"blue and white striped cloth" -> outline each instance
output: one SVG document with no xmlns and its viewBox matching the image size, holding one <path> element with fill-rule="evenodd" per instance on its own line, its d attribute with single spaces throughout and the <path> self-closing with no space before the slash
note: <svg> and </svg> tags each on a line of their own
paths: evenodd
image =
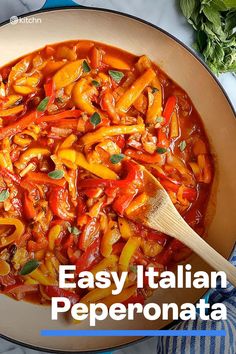
<svg viewBox="0 0 236 354">
<path fill-rule="evenodd" d="M 209 299 L 209 304 L 218 303 L 223 303 L 227 309 L 227 320 L 217 321 L 204 321 L 199 318 L 194 321 L 187 321 L 181 322 L 172 329 L 185 330 L 226 330 L 226 337 L 166 337 L 158 338 L 157 349 L 157 354 L 210 354 L 208 353 L 217 354 L 236 354 L 236 289 L 229 283 L 226 289 L 217 288 L 211 292 Z M 236 266 L 236 248 L 230 261 Z"/>
</svg>

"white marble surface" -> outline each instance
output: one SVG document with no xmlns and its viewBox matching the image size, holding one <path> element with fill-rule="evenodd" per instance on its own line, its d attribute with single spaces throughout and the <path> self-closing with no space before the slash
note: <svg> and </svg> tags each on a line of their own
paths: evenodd
<svg viewBox="0 0 236 354">
<path fill-rule="evenodd" d="M 184 18 L 179 12 L 177 0 L 78 0 L 74 1 L 80 4 L 88 6 L 101 7 L 112 9 L 131 14 L 144 19 L 166 30 L 175 36 L 190 47 L 193 40 L 193 32 L 190 26 L 186 22 Z M 0 0 L 0 23 L 8 19 L 12 16 L 16 16 L 31 11 L 37 10 L 43 6 L 45 0 Z M 140 354 L 144 353 L 148 354 L 152 354 L 156 353 L 156 339 L 150 339 L 146 341 L 121 350 L 117 350 L 116 354 Z M 236 78 L 230 74 L 224 74 L 219 77 L 219 80 L 222 84 L 228 94 L 233 105 L 236 110 Z M 4 340 L 0 340 L 0 353 L 9 354 L 40 354 L 38 352 L 14 345 Z"/>
</svg>

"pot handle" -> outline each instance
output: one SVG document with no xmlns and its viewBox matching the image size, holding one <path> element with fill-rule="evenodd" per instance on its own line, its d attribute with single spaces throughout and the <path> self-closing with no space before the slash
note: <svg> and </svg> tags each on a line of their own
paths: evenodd
<svg viewBox="0 0 236 354">
<path fill-rule="evenodd" d="M 77 7 L 75 6 L 82 6 L 72 0 L 46 0 L 44 5 L 43 5 L 42 9 L 55 8 L 71 6 Z"/>
</svg>

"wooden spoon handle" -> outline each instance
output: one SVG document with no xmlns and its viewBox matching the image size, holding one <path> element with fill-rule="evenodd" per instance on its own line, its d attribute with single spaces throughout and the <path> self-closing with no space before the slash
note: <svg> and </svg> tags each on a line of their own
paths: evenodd
<svg viewBox="0 0 236 354">
<path fill-rule="evenodd" d="M 204 260 L 214 269 L 218 271 L 223 271 L 226 273 L 227 279 L 235 288 L 236 286 L 236 268 L 232 264 L 213 248 L 196 233 L 189 227 L 189 230 L 185 229 L 186 233 L 184 237 L 181 237 L 178 239 L 190 248 Z"/>
<path fill-rule="evenodd" d="M 167 234 L 177 239 L 183 243 L 197 254 L 204 260 L 213 268 L 218 271 L 224 271 L 227 276 L 227 280 L 236 287 L 236 268 L 227 260 L 215 250 L 194 231 L 184 220 L 176 210 L 175 211 L 171 208 L 171 212 L 170 213 L 167 207 L 165 210 L 165 217 L 161 218 L 152 218 L 149 226 L 159 231 L 162 231 Z"/>
</svg>

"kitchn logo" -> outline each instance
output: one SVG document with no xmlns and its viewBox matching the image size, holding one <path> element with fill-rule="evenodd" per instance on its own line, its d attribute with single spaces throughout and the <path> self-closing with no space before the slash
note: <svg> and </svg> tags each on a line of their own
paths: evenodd
<svg viewBox="0 0 236 354">
<path fill-rule="evenodd" d="M 41 24 L 42 22 L 43 21 L 39 18 L 31 17 L 26 17 L 20 18 L 16 16 L 12 16 L 10 19 L 10 24 L 14 25 L 19 24 Z"/>
</svg>

